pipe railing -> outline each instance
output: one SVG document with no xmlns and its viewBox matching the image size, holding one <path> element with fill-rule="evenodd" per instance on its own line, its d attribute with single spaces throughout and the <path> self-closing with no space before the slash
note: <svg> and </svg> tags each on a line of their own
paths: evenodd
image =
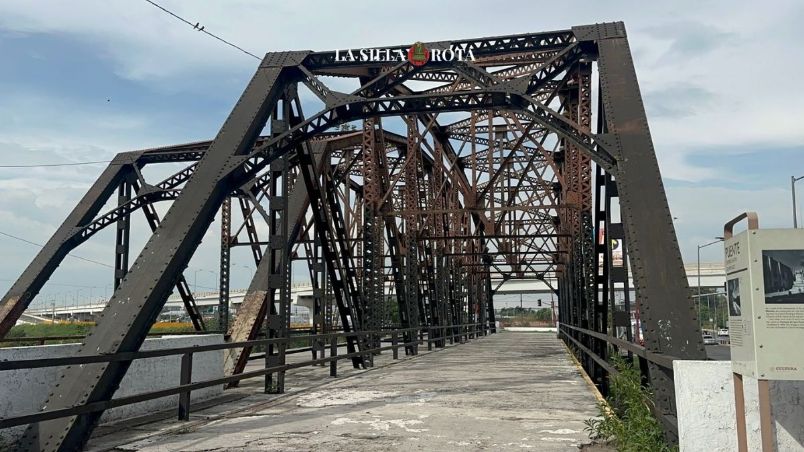
<svg viewBox="0 0 804 452">
<path fill-rule="evenodd" d="M 28 336 L 0 338 L 0 348 L 9 347 L 13 347 L 15 343 L 23 343 L 30 342 L 35 343 L 40 346 L 53 341 L 79 341 L 87 337 L 84 335 L 62 335 L 60 336 Z M 194 331 L 173 331 L 149 333 L 147 335 L 148 338 L 167 336 L 201 335 L 212 334 L 222 334 L 228 339 L 228 333 L 221 331 L 210 330 L 210 331 Z M 312 328 L 289 328 L 291 335 L 311 332 Z"/>
<path fill-rule="evenodd" d="M 369 362 L 365 357 L 392 349 L 394 359 L 398 359 L 398 348 L 424 344 L 422 332 L 445 327 L 437 326 L 431 327 L 425 326 L 387 331 L 339 332 L 302 336 L 295 336 L 205 345 L 109 354 L 6 361 L 0 361 L 0 371 L 28 369 L 97 363 L 130 362 L 134 360 L 170 356 L 181 356 L 180 382 L 178 386 L 107 400 L 93 402 L 66 408 L 54 409 L 0 419 L 0 429 L 70 416 L 85 414 L 179 394 L 178 420 L 188 420 L 190 411 L 190 395 L 191 391 L 271 374 L 279 374 L 291 369 L 321 364 L 330 363 L 330 376 L 337 377 L 337 361 L 357 357 L 364 357 L 364 363 Z M 265 368 L 192 383 L 192 357 L 197 353 L 248 347 L 285 344 L 301 339 L 329 342 L 330 356 Z M 454 334 L 431 338 L 427 333 L 428 348 L 434 342 L 451 340 L 457 337 L 467 339 L 479 336 L 488 332 L 490 326 L 478 323 L 445 326 Z M 390 341 L 391 345 L 375 347 L 344 354 L 338 354 L 339 340 L 351 337 L 372 338 L 379 344 Z M 313 350 L 312 346 L 302 349 L 290 349 L 295 353 Z M 409 332 L 416 333 L 407 335 L 413 340 L 399 342 Z"/>
<path fill-rule="evenodd" d="M 562 329 L 566 328 L 597 339 L 605 341 L 610 344 L 633 353 L 633 354 L 645 359 L 650 362 L 665 368 L 672 370 L 673 366 L 672 362 L 678 358 L 668 355 L 651 351 L 640 345 L 613 336 L 566 324 L 559 324 Z M 565 331 L 560 331 L 564 336 L 572 339 L 576 345 L 579 345 L 574 338 Z M 585 347 L 585 353 L 596 355 Z"/>
<path fill-rule="evenodd" d="M 604 341 L 613 346 L 627 351 L 641 359 L 673 372 L 673 361 L 681 359 L 673 356 L 651 351 L 640 345 L 606 334 L 562 323 L 557 331 L 572 342 L 576 349 L 582 352 L 593 360 L 604 369 L 608 374 L 615 375 L 619 373 L 616 368 L 607 362 L 605 358 L 592 351 L 578 339 L 569 332 L 573 331 L 591 338 Z M 678 424 L 675 414 L 657 412 L 656 406 L 651 406 L 652 411 L 659 421 L 663 423 L 666 428 L 678 435 Z"/>
</svg>

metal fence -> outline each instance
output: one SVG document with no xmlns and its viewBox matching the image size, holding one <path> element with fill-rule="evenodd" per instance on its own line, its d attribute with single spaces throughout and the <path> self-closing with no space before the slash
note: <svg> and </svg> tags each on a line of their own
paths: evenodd
<svg viewBox="0 0 804 452">
<path fill-rule="evenodd" d="M 343 332 L 265 339 L 217 344 L 110 354 L 8 361 L 0 362 L 0 371 L 18 370 L 97 363 L 126 362 L 142 359 L 181 355 L 180 381 L 177 386 L 108 400 L 97 401 L 62 409 L 54 409 L 0 419 L 0 429 L 65 417 L 89 413 L 179 394 L 178 411 L 178 420 L 189 420 L 191 391 L 218 385 L 223 385 L 247 379 L 275 374 L 282 374 L 291 369 L 329 363 L 330 376 L 337 377 L 337 364 L 339 360 L 371 355 L 391 349 L 393 359 L 398 359 L 400 347 L 415 349 L 426 341 L 429 348 L 446 345 L 446 341 L 463 343 L 465 340 L 487 334 L 489 327 L 480 323 L 468 324 L 357 332 Z M 313 359 L 258 369 L 204 381 L 192 382 L 192 362 L 194 353 L 272 345 L 284 345 L 302 339 L 309 340 L 310 347 L 286 350 L 288 354 L 316 350 L 316 344 L 328 344 L 329 356 L 324 356 L 325 346 L 317 349 L 322 353 Z M 338 353 L 338 347 L 349 337 L 364 339 L 363 343 L 374 343 L 380 346 L 349 353 Z M 449 335 L 432 335 L 435 330 L 448 331 Z M 372 359 L 363 359 L 370 365 Z"/>
<path fill-rule="evenodd" d="M 616 351 L 623 350 L 628 352 L 629 356 L 635 356 L 639 362 L 639 366 L 644 382 L 650 381 L 647 374 L 649 370 L 648 363 L 658 366 L 672 374 L 673 370 L 673 361 L 681 358 L 651 351 L 638 344 L 609 335 L 566 324 L 560 324 L 558 334 L 566 339 L 571 349 L 577 353 L 583 353 L 579 358 L 583 363 L 583 358 L 589 358 L 611 375 L 619 374 L 618 370 L 607 361 L 605 356 L 601 356 L 589 348 L 593 342 L 609 344 L 606 349 L 610 348 Z M 664 428 L 678 435 L 678 428 L 677 417 L 673 414 L 661 412 L 652 406 L 653 413 L 662 424 Z"/>
</svg>

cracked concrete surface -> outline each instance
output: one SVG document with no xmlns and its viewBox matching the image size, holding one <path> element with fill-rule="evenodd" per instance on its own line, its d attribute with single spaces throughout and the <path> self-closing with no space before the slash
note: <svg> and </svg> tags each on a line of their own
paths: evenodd
<svg viewBox="0 0 804 452">
<path fill-rule="evenodd" d="M 414 357 L 392 362 L 389 351 L 376 359 L 376 367 L 368 371 L 347 370 L 344 362 L 340 376 L 334 379 L 327 376 L 327 368 L 315 367 L 303 368 L 287 373 L 288 392 L 281 396 L 257 394 L 262 382 L 255 379 L 236 390 L 242 396 L 208 408 L 194 411 L 190 422 L 182 423 L 169 419 L 128 428 L 120 427 L 94 437 L 89 444 L 89 450 L 146 451 L 245 451 L 508 450 L 571 451 L 590 442 L 584 430 L 584 421 L 597 415 L 595 395 L 568 355 L 563 345 L 550 333 L 520 333 L 504 332 Z"/>
</svg>

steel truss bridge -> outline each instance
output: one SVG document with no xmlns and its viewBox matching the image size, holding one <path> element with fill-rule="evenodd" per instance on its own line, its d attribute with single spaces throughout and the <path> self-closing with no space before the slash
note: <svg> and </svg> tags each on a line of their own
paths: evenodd
<svg viewBox="0 0 804 452">
<path fill-rule="evenodd" d="M 86 357 L 86 364 L 64 366 L 38 421 L 31 423 L 19 447 L 30 450 L 76 450 L 85 443 L 172 290 L 178 292 L 198 331 L 206 329 L 183 273 L 216 214 L 220 219 L 220 305 L 218 323 L 234 344 L 267 335 L 266 369 L 284 365 L 289 329 L 291 262 L 303 262 L 314 287 L 313 335 L 344 334 L 353 367 L 369 366 L 383 330 L 401 331 L 405 354 L 417 354 L 417 332 L 439 347 L 449 338 L 494 333 L 493 291 L 506 280 L 536 278 L 547 282 L 559 298 L 560 333 L 604 394 L 610 367 L 605 358 L 614 348 L 637 355 L 644 378 L 655 389 L 655 409 L 672 440 L 675 410 L 672 359 L 706 359 L 646 118 L 624 25 L 619 22 L 575 27 L 561 31 L 426 43 L 427 48 L 472 50 L 475 61 L 430 62 L 424 65 L 335 60 L 335 52 L 268 52 L 214 140 L 118 154 L 1 301 L 0 337 L 5 336 L 67 254 L 106 227 L 116 229 L 114 293 L 75 358 Z M 231 250 L 238 245 L 251 249 L 256 268 L 238 315 L 231 319 L 227 313 Z M 152 235 L 134 261 L 128 241 L 133 215 L 144 215 Z M 637 303 L 646 330 L 644 348 L 630 341 L 629 303 Z M 242 373 L 252 347 L 232 348 L 226 366 L 229 376 Z M 143 167 L 180 163 L 183 168 L 163 180 L 146 180 Z M 627 285 L 631 271 L 637 298 L 615 307 L 612 292 Z M 284 371 L 268 374 L 266 390 L 284 391 Z M 609 242 L 622 240 L 625 259 L 614 259 Z M 159 202 L 170 206 L 163 217 L 155 207 Z M 327 343 L 313 341 L 323 357 Z M 62 417 L 47 413 L 56 410 L 72 413 Z M 353 86 L 338 92 L 328 85 Z"/>
</svg>

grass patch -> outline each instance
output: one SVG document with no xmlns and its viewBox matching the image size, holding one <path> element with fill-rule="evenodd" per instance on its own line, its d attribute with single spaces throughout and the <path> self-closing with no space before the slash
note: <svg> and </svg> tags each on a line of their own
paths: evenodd
<svg viewBox="0 0 804 452">
<path fill-rule="evenodd" d="M 148 333 L 153 334 L 177 333 L 194 332 L 195 330 L 193 324 L 190 322 L 156 322 Z"/>
<path fill-rule="evenodd" d="M 94 322 L 74 322 L 66 323 L 57 322 L 55 323 L 31 324 L 17 325 L 11 328 L 5 338 L 29 338 L 64 336 L 84 336 L 94 326 Z M 3 342 L 0 339 L 0 347 L 19 346 L 28 346 L 41 345 L 37 340 L 27 341 Z M 59 343 L 70 343 L 78 341 L 74 339 L 62 339 L 60 340 L 50 340 L 46 342 L 50 344 Z"/>
<path fill-rule="evenodd" d="M 628 452 L 656 451 L 661 452 L 677 451 L 677 448 L 666 443 L 661 426 L 651 411 L 653 404 L 652 395 L 649 388 L 644 387 L 641 383 L 641 376 L 638 369 L 616 353 L 612 353 L 610 362 L 620 372 L 616 375 L 609 375 L 609 395 L 606 402 L 599 402 L 600 417 L 585 421 L 590 438 L 607 442 L 619 451 Z"/>
<path fill-rule="evenodd" d="M 46 343 L 51 344 L 73 343 L 80 342 L 82 338 L 95 326 L 95 322 L 58 322 L 54 323 L 32 324 L 17 325 L 12 328 L 5 338 L 34 338 L 68 336 L 78 336 L 77 338 L 69 339 L 47 340 Z M 153 334 L 178 333 L 193 332 L 194 328 L 191 322 L 156 322 L 148 333 Z M 0 347 L 29 346 L 41 345 L 38 340 L 25 341 L 8 341 L 4 342 L 0 339 Z"/>
<path fill-rule="evenodd" d="M 52 323 L 14 325 L 5 338 L 35 338 L 69 336 L 76 336 L 75 338 L 46 340 L 47 344 L 81 343 L 83 337 L 95 326 L 95 322 L 58 322 Z M 196 332 L 191 322 L 155 322 L 148 333 L 154 335 L 163 334 L 191 333 Z M 0 347 L 38 346 L 41 342 L 37 339 L 17 341 L 4 341 L 0 338 Z M 309 340 L 296 339 L 290 342 L 289 347 L 301 347 L 309 345 Z M 217 319 L 207 319 L 207 330 L 215 331 L 217 326 Z M 293 323 L 290 328 L 310 328 L 307 323 Z"/>
</svg>

